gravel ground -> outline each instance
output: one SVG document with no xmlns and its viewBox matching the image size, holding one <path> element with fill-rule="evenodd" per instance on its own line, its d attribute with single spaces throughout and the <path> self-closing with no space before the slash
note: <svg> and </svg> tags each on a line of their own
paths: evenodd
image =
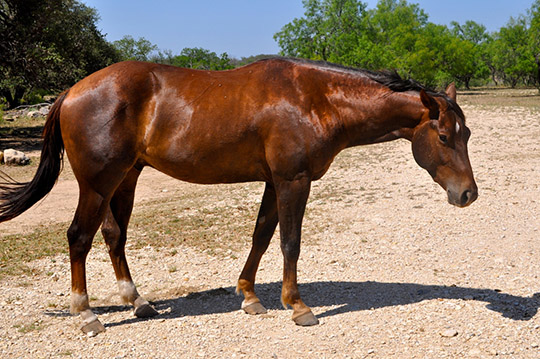
<svg viewBox="0 0 540 359">
<path fill-rule="evenodd" d="M 256 289 L 269 314 L 251 317 L 239 310 L 242 298 L 234 294 L 236 281 L 250 248 L 219 256 L 189 246 L 179 246 L 174 250 L 149 246 L 139 249 L 128 245 L 128 258 L 140 293 L 153 302 L 160 315 L 148 320 L 135 319 L 130 308 L 121 305 L 108 256 L 103 245 L 95 245 L 87 261 L 90 301 L 108 330 L 92 338 L 79 331 L 79 318 L 69 315 L 69 260 L 64 254 L 31 263 L 40 274 L 5 279 L 0 284 L 0 358 L 48 358 L 53 357 L 98 358 L 177 358 L 212 357 L 294 358 L 299 357 L 346 358 L 540 358 L 540 284 L 537 277 L 540 273 L 540 202 L 540 113 L 527 108 L 463 106 L 473 136 L 468 147 L 480 192 L 477 202 L 464 210 L 447 205 L 445 193 L 414 163 L 408 142 L 400 141 L 352 149 L 340 155 L 327 175 L 313 186 L 304 226 L 304 239 L 299 266 L 300 291 L 321 322 L 317 327 L 297 327 L 290 319 L 291 311 L 280 307 L 282 261 L 277 234 L 261 264 Z M 76 203 L 76 185 L 72 178 L 62 178 L 51 194 L 38 206 L 12 222 L 0 225 L 1 233 L 22 232 L 39 223 L 69 221 Z M 152 170 L 145 170 L 138 188 L 136 208 L 144 208 L 144 202 L 156 196 L 176 198 L 194 186 L 174 181 Z M 263 185 L 239 199 L 249 205 L 260 200 Z M 233 185 L 239 191 L 253 185 Z M 214 186 L 219 192 L 225 186 Z"/>
</svg>

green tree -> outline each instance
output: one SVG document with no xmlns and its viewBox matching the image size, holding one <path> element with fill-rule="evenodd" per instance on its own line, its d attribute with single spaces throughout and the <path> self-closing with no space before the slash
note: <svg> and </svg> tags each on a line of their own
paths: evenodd
<svg viewBox="0 0 540 359">
<path fill-rule="evenodd" d="M 356 46 L 356 40 L 362 31 L 362 20 L 365 14 L 366 4 L 356 0 L 302 0 L 305 10 L 304 17 L 297 19 L 286 25 L 279 32 L 274 35 L 274 39 L 279 43 L 282 55 L 346 63 L 351 62 L 350 55 Z"/>
<path fill-rule="evenodd" d="M 469 20 L 462 24 L 457 23 L 459 22 L 453 21 L 451 23 L 451 30 L 454 35 L 462 39 L 470 42 L 477 45 L 483 43 L 489 39 L 489 35 L 486 30 L 486 27 L 473 21 Z"/>
<path fill-rule="evenodd" d="M 74 0 L 0 0 L 0 97 L 4 97 L 10 107 L 17 106 L 26 94 L 37 88 L 52 91 L 57 91 L 67 87 L 88 74 L 93 72 L 118 60 L 117 53 L 96 28 L 98 17 L 96 10 L 88 7 Z"/>
<path fill-rule="evenodd" d="M 119 53 L 122 60 L 149 61 L 153 52 L 157 51 L 158 47 L 143 37 L 136 40 L 130 35 L 126 35 L 121 39 L 113 42 L 113 46 Z"/>
<path fill-rule="evenodd" d="M 520 82 L 527 78 L 529 74 L 533 73 L 536 66 L 529 47 L 529 34 L 526 17 L 520 17 L 516 19 L 511 18 L 507 25 L 501 28 L 497 34 L 495 34 L 492 48 L 493 64 L 498 75 L 513 88 Z"/>
<path fill-rule="evenodd" d="M 491 39 L 486 30 L 486 27 L 473 21 L 467 21 L 462 25 L 456 22 L 451 23 L 451 31 L 452 37 L 448 39 L 449 43 L 447 44 L 445 53 L 449 72 L 453 78 L 457 79 L 464 84 L 469 90 L 471 80 L 474 78 L 482 80 L 486 78 L 489 74 L 489 69 L 486 63 L 485 58 L 486 43 Z"/>
<path fill-rule="evenodd" d="M 413 77 L 429 84 L 444 82 L 450 76 L 440 69 L 447 60 L 459 60 L 458 56 L 443 56 L 450 34 L 447 28 L 429 23 L 427 15 L 417 4 L 410 4 L 405 0 L 380 0 L 374 9 L 366 11 L 366 5 L 359 1 L 349 0 L 304 0 L 305 15 L 284 26 L 274 37 L 278 42 L 284 55 L 326 60 L 346 65 L 373 69 L 394 68 L 403 75 Z"/>
<path fill-rule="evenodd" d="M 446 56 L 446 50 L 449 40 L 449 33 L 446 26 L 427 23 L 416 35 L 416 40 L 412 49 L 406 54 L 407 58 L 402 65 L 402 70 L 407 76 L 412 77 L 419 81 L 430 86 L 440 85 L 443 86 L 453 80 L 447 71 Z"/>
<path fill-rule="evenodd" d="M 420 74 L 425 74 L 424 78 L 432 78 L 433 76 L 417 70 L 419 63 L 413 59 L 418 57 L 416 51 L 420 50 L 423 58 L 433 50 L 426 51 L 420 46 L 431 40 L 421 41 L 421 32 L 428 23 L 428 16 L 415 4 L 409 4 L 404 0 L 380 0 L 375 8 L 369 11 L 366 19 L 367 25 L 367 40 L 373 44 L 369 49 L 375 50 L 374 55 L 364 51 L 363 56 L 369 59 L 372 64 L 376 64 L 374 69 L 393 68 L 408 76 Z M 428 73 L 433 73 L 433 69 L 429 69 Z M 428 70 L 424 65 L 424 70 Z"/>
<path fill-rule="evenodd" d="M 170 64 L 176 66 L 188 68 L 208 70 L 222 70 L 234 68 L 227 53 L 223 53 L 219 57 L 216 53 L 206 49 L 200 48 L 184 48 L 179 55 L 176 56 L 171 59 Z"/>
<path fill-rule="evenodd" d="M 534 60 L 536 66 L 532 73 L 533 82 L 540 92 L 540 0 L 536 0 L 533 4 L 528 12 L 529 20 L 530 21 L 528 42 L 529 52 Z"/>
<path fill-rule="evenodd" d="M 172 64 L 174 57 L 173 52 L 170 50 L 158 50 L 158 52 L 153 54 L 150 58 L 149 61 L 157 63 L 172 65 Z"/>
</svg>

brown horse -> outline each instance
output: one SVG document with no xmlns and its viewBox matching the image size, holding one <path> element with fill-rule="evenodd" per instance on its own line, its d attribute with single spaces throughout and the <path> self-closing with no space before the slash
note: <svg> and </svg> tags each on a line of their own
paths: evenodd
<svg viewBox="0 0 540 359">
<path fill-rule="evenodd" d="M 315 325 L 319 321 L 301 299 L 297 286 L 297 261 L 299 257 L 302 221 L 311 183 L 324 175 L 336 155 L 344 148 L 404 138 L 411 141 L 414 158 L 446 190 L 449 202 L 462 208 L 477 199 L 477 189 L 468 157 L 467 144 L 470 134 L 463 114 L 456 102 L 456 89 L 452 83 L 444 94 L 429 91 L 412 80 L 403 80 L 395 74 L 351 69 L 329 64 L 292 59 L 274 58 L 229 71 L 216 72 L 185 69 L 149 63 L 125 62 L 116 64 L 90 75 L 62 94 L 52 108 L 44 128 L 44 141 L 40 164 L 33 180 L 25 184 L 4 179 L 0 186 L 0 221 L 6 221 L 24 212 L 51 190 L 60 172 L 65 148 L 80 189 L 78 206 L 68 233 L 72 282 L 71 311 L 82 315 L 84 332 L 105 330 L 90 308 L 87 294 L 85 264 L 94 236 L 100 226 L 110 254 L 122 298 L 134 305 L 136 317 L 147 317 L 158 313 L 138 294 L 129 271 L 124 252 L 127 228 L 132 210 L 136 183 L 143 167 L 149 166 L 181 180 L 204 184 L 263 181 L 266 185 L 254 231 L 251 251 L 239 279 L 237 289 L 245 298 L 241 306 L 247 313 L 256 314 L 265 312 L 254 291 L 255 276 L 261 259 L 279 222 L 284 263 L 281 303 L 293 307 L 292 319 L 299 325 Z"/>
</svg>

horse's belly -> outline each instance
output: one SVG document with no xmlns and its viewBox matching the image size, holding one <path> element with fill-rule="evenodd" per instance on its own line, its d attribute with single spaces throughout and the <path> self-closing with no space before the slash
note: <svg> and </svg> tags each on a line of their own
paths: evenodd
<svg viewBox="0 0 540 359">
<path fill-rule="evenodd" d="M 264 160 L 263 156 L 257 155 L 257 151 L 249 150 L 242 151 L 234 150 L 215 149 L 210 151 L 205 150 L 180 152 L 170 152 L 168 155 L 158 154 L 146 159 L 147 163 L 158 170 L 180 180 L 195 183 L 206 184 L 229 183 L 256 181 L 267 181 L 271 179 L 270 172 Z"/>
</svg>

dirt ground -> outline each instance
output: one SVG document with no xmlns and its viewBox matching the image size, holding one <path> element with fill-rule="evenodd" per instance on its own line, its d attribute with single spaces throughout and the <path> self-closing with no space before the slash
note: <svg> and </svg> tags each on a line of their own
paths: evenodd
<svg viewBox="0 0 540 359">
<path fill-rule="evenodd" d="M 442 189 L 414 162 L 408 141 L 399 141 L 347 150 L 338 157 L 327 175 L 313 185 L 304 225 L 303 247 L 299 264 L 300 292 L 321 322 L 317 327 L 297 327 L 290 319 L 291 311 L 280 307 L 282 260 L 277 232 L 260 266 L 256 291 L 269 312 L 261 316 L 248 316 L 240 310 L 241 297 L 234 295 L 236 281 L 249 251 L 248 244 L 239 252 L 218 254 L 185 244 L 170 248 L 147 245 L 140 249 L 128 244 L 128 258 L 139 292 L 154 303 L 160 315 L 149 320 L 136 319 L 129 308 L 121 305 L 108 255 L 103 245 L 95 245 L 87 261 L 90 300 L 107 331 L 93 338 L 79 331 L 79 318 L 69 315 L 69 258 L 63 254 L 32 262 L 37 274 L 6 278 L 0 282 L 0 358 L 46 358 L 63 357 L 86 358 L 299 358 L 540 358 L 540 141 L 540 106 L 476 105 L 473 93 L 460 98 L 472 135 L 468 149 L 479 188 L 479 200 L 464 210 L 449 205 Z M 2 235 L 28 232 L 38 225 L 70 221 L 77 202 L 77 184 L 67 169 L 50 195 L 43 202 L 15 220 L 0 225 Z M 143 214 L 146 204 L 157 198 L 173 202 L 202 187 L 176 181 L 146 168 L 139 182 L 135 210 Z M 230 194 L 236 206 L 253 207 L 263 194 L 262 183 L 205 187 L 205 191 Z M 144 236 L 139 229 L 132 229 L 130 236 Z"/>
</svg>

